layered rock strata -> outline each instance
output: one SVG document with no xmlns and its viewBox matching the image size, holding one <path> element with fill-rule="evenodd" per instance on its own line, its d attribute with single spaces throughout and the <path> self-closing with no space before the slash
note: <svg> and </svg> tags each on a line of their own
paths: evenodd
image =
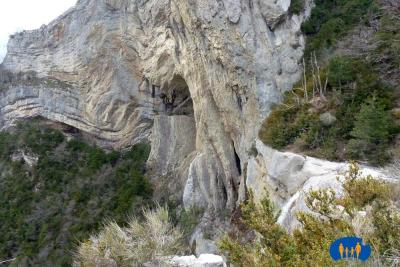
<svg viewBox="0 0 400 267">
<path fill-rule="evenodd" d="M 304 40 L 299 27 L 310 9 L 310 2 L 306 1 L 305 13 L 298 15 L 289 14 L 290 0 L 217 0 L 147 0 L 79 0 L 75 6 L 50 24 L 34 31 L 25 31 L 12 36 L 8 45 L 8 53 L 2 65 L 2 79 L 0 103 L 0 125 L 5 128 L 17 118 L 39 116 L 62 122 L 94 135 L 102 145 L 117 148 L 126 147 L 142 140 L 150 140 L 154 143 L 150 162 L 156 175 L 180 172 L 189 182 L 185 189 L 185 206 L 189 208 L 195 205 L 203 206 L 208 210 L 234 210 L 238 199 L 243 192 L 249 151 L 257 134 L 260 123 L 275 104 L 280 102 L 283 92 L 291 89 L 300 76 L 299 62 L 303 54 Z"/>
</svg>

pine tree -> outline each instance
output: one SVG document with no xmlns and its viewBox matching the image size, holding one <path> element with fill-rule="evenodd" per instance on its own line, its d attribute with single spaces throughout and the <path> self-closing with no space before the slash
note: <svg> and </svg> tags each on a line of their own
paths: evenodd
<svg viewBox="0 0 400 267">
<path fill-rule="evenodd" d="M 359 113 L 354 117 L 356 118 L 355 125 L 351 133 L 351 137 L 365 141 L 372 144 L 385 144 L 389 141 L 390 129 L 390 118 L 388 113 L 383 105 L 378 103 L 374 97 L 369 99 L 362 105 Z"/>
<path fill-rule="evenodd" d="M 384 105 L 380 104 L 375 97 L 369 99 L 362 105 L 359 113 L 355 117 L 354 127 L 350 134 L 354 138 L 349 141 L 347 148 L 349 156 L 354 159 L 367 160 L 375 164 L 381 164 L 385 162 L 388 156 L 385 150 L 389 142 L 391 129 L 392 126 L 390 125 L 391 119 L 389 114 L 385 109 Z"/>
</svg>

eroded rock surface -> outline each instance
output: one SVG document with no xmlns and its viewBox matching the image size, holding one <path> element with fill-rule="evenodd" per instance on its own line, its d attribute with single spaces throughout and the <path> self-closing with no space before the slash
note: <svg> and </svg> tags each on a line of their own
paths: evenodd
<svg viewBox="0 0 400 267">
<path fill-rule="evenodd" d="M 246 171 L 248 152 L 257 134 L 260 123 L 268 113 L 273 105 L 279 102 L 284 91 L 290 90 L 300 75 L 299 62 L 303 54 L 304 40 L 299 28 L 305 16 L 288 14 L 289 0 L 274 1 L 208 0 L 195 1 L 187 0 L 132 0 L 79 0 L 77 5 L 48 25 L 34 31 L 25 31 L 12 36 L 8 45 L 8 52 L 2 67 L 4 72 L 10 73 L 14 76 L 20 73 L 21 80 L 10 79 L 9 75 L 3 75 L 0 102 L 0 125 L 7 128 L 16 118 L 39 116 L 71 125 L 94 135 L 102 145 L 122 148 L 143 140 L 158 142 L 172 137 L 171 142 L 155 144 L 150 163 L 161 173 L 175 172 L 188 173 L 189 181 L 195 188 L 186 187 L 186 192 L 196 191 L 195 197 L 186 198 L 187 206 L 200 204 L 210 210 L 232 210 L 236 207 L 240 185 Z M 180 117 L 167 119 L 161 116 L 189 116 L 193 121 L 196 129 L 178 129 Z M 191 160 L 177 167 L 184 156 Z M 305 14 L 309 13 L 311 1 L 307 1 Z M 183 147 L 179 137 L 185 140 Z M 181 127 L 188 127 L 186 121 Z"/>
<path fill-rule="evenodd" d="M 323 189 L 329 188 L 334 190 L 339 198 L 343 193 L 342 184 L 344 176 L 349 169 L 350 163 L 341 163 L 331 162 L 288 152 L 281 152 L 266 146 L 258 139 L 255 146 L 259 154 L 249 160 L 248 171 L 248 176 L 246 182 L 247 188 L 253 191 L 256 201 L 260 200 L 267 195 L 273 200 L 276 205 L 281 211 L 278 222 L 291 232 L 293 230 L 300 225 L 296 218 L 297 211 L 304 211 L 311 212 L 307 207 L 305 203 L 305 196 L 310 190 Z M 389 175 L 382 170 L 366 166 L 360 165 L 361 175 L 364 177 L 370 175 L 376 178 L 397 181 L 396 178 Z"/>
</svg>

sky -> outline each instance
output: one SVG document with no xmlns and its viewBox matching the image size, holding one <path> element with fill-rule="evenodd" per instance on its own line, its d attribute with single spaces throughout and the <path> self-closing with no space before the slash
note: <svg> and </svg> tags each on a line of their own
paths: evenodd
<svg viewBox="0 0 400 267">
<path fill-rule="evenodd" d="M 40 25 L 47 24 L 73 6 L 78 0 L 0 0 L 0 63 L 2 62 L 7 50 L 7 43 L 10 34 L 24 30 L 30 30 L 40 28 Z"/>
</svg>

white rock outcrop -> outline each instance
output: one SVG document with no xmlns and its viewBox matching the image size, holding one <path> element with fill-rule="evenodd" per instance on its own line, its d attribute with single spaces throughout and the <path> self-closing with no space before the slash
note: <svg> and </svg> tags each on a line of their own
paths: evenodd
<svg viewBox="0 0 400 267">
<path fill-rule="evenodd" d="M 36 166 L 39 160 L 39 156 L 35 154 L 22 150 L 18 150 L 18 151 L 11 155 L 11 160 L 14 162 L 22 161 L 28 165 L 30 167 Z"/>
<path fill-rule="evenodd" d="M 169 256 L 157 261 L 157 263 L 148 262 L 143 265 L 145 267 L 159 267 L 163 266 L 174 267 L 225 267 L 227 266 L 223 258 L 220 256 L 212 254 L 202 254 L 197 257 L 193 255 L 187 256 Z"/>
<path fill-rule="evenodd" d="M 169 260 L 168 262 L 171 266 L 176 267 L 225 267 L 227 266 L 222 257 L 217 255 L 211 254 L 201 254 L 198 258 L 194 255 L 190 256 L 176 256 Z"/>
<path fill-rule="evenodd" d="M 294 229 L 299 225 L 296 219 L 296 212 L 301 211 L 309 211 L 305 204 L 305 196 L 309 190 L 330 188 L 334 190 L 339 197 L 342 193 L 342 185 L 343 177 L 349 169 L 349 163 L 341 163 L 331 162 L 288 152 L 281 152 L 266 146 L 259 140 L 256 140 L 256 148 L 259 155 L 250 159 L 248 166 L 248 174 L 246 182 L 247 188 L 253 191 L 256 200 L 260 200 L 267 195 L 272 199 L 281 212 L 278 222 L 291 232 Z M 389 180 L 397 178 L 388 176 L 381 170 L 366 166 L 360 165 L 362 177 L 370 175 L 377 178 Z"/>
</svg>

